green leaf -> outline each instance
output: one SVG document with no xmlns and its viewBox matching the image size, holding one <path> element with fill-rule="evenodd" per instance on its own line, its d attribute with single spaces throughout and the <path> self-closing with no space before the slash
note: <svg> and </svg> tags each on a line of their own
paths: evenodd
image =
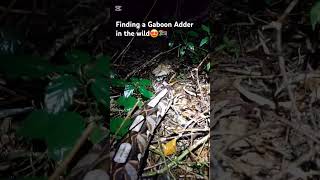
<svg viewBox="0 0 320 180">
<path fill-rule="evenodd" d="M 89 53 L 78 50 L 73 50 L 71 51 L 66 53 L 65 56 L 67 61 L 74 64 L 88 64 L 90 62 L 91 56 L 90 57 Z"/>
<path fill-rule="evenodd" d="M 95 127 L 91 135 L 90 134 L 90 139 L 93 144 L 97 144 L 98 143 L 102 140 L 108 135 L 108 131 L 106 130 L 102 130 L 101 127 Z"/>
<path fill-rule="evenodd" d="M 203 25 L 202 23 L 201 28 L 201 29 L 209 34 L 210 34 L 210 30 L 209 26 Z"/>
<path fill-rule="evenodd" d="M 194 37 L 198 37 L 199 35 L 197 32 L 193 31 L 188 31 L 187 35 L 188 34 L 190 36 Z"/>
<path fill-rule="evenodd" d="M 152 81 L 148 79 L 140 79 L 139 84 L 145 86 L 151 86 L 152 85 Z"/>
<path fill-rule="evenodd" d="M 124 80 L 120 79 L 111 79 L 111 86 L 118 87 L 125 87 L 126 84 L 128 84 L 128 82 Z"/>
<path fill-rule="evenodd" d="M 211 63 L 210 62 L 206 64 L 206 71 L 209 72 L 211 68 Z"/>
<path fill-rule="evenodd" d="M 1 56 L 0 57 L 0 71 L 5 73 L 8 77 L 13 78 L 27 77 L 28 78 L 42 78 L 48 75 L 48 74 L 56 71 L 56 68 L 53 66 L 46 60 L 39 57 L 31 56 L 26 56 L 18 55 L 20 56 L 12 55 L 3 55 Z"/>
<path fill-rule="evenodd" d="M 49 122 L 49 130 L 47 139 L 48 147 L 51 152 L 58 151 L 62 149 L 67 150 L 73 147 L 73 146 L 76 142 L 76 140 L 80 137 L 82 133 L 85 128 L 85 122 L 82 117 L 78 114 L 74 112 L 63 112 L 65 113 L 60 113 L 56 115 L 52 115 L 52 119 Z"/>
<path fill-rule="evenodd" d="M 208 43 L 209 39 L 209 37 L 204 37 L 201 41 L 199 46 L 201 47 L 206 44 Z"/>
<path fill-rule="evenodd" d="M 86 71 L 87 75 L 90 77 L 103 76 L 109 77 L 110 73 L 109 62 L 110 64 L 111 58 L 108 56 L 100 56 L 93 65 L 88 67 Z"/>
<path fill-rule="evenodd" d="M 139 86 L 139 92 L 145 97 L 149 99 L 155 95 L 150 91 L 145 88 L 145 86 Z"/>
<path fill-rule="evenodd" d="M 124 118 L 120 117 L 115 117 L 117 118 L 112 118 L 110 122 L 110 131 L 113 135 L 114 134 L 118 131 L 117 136 L 123 137 L 128 131 L 131 124 L 132 124 L 132 120 L 125 120 Z M 121 128 L 121 126 L 122 122 L 123 124 Z"/>
<path fill-rule="evenodd" d="M 143 78 L 138 79 L 140 78 L 134 78 L 134 77 L 130 79 L 132 83 L 133 82 L 136 86 L 151 86 L 152 85 L 152 81 L 147 79 L 141 79 Z"/>
<path fill-rule="evenodd" d="M 138 100 L 134 97 L 130 96 L 126 98 L 127 97 L 122 96 L 118 98 L 117 101 L 118 105 L 123 106 L 125 111 L 128 112 L 132 109 L 137 102 Z"/>
<path fill-rule="evenodd" d="M 46 139 L 48 132 L 49 128 L 48 130 L 49 117 L 47 112 L 42 110 L 36 110 L 32 112 L 31 112 L 23 122 L 21 127 L 18 131 L 19 136 L 20 135 L 34 139 Z"/>
<path fill-rule="evenodd" d="M 96 99 L 96 101 L 104 105 L 106 107 L 104 108 L 109 108 L 109 103 L 110 99 L 109 94 L 109 84 L 106 78 L 99 77 L 98 76 L 92 84 L 91 87 L 91 91 L 94 96 Z"/>
<path fill-rule="evenodd" d="M 169 42 L 168 45 L 171 49 L 172 48 L 174 44 L 174 42 Z"/>
<path fill-rule="evenodd" d="M 312 27 L 313 30 L 315 30 L 316 24 L 319 23 L 320 19 L 320 1 L 316 2 L 313 6 L 310 11 L 310 20 Z"/>
<path fill-rule="evenodd" d="M 49 84 L 46 91 L 45 100 L 44 100 L 46 108 L 49 113 L 56 113 L 66 111 L 73 101 L 73 96 L 77 90 L 77 86 L 80 84 L 78 80 L 73 77 L 69 75 L 65 75 L 58 78 L 49 83 Z"/>
<path fill-rule="evenodd" d="M 45 140 L 48 146 L 49 154 L 53 159 L 58 160 L 63 159 L 67 152 L 72 148 L 76 141 L 81 135 L 85 127 L 85 123 L 83 119 L 79 114 L 72 112 L 68 112 L 60 113 L 55 115 L 51 114 L 50 116 L 46 111 L 40 110 L 36 110 L 30 114 L 22 124 L 22 128 L 18 130 L 18 134 L 31 138 L 36 139 L 40 139 Z"/>
<path fill-rule="evenodd" d="M 185 54 L 185 51 L 186 47 L 184 46 L 180 48 L 179 49 L 179 54 L 182 58 Z"/>
<path fill-rule="evenodd" d="M 194 51 L 195 49 L 195 47 L 193 43 L 192 42 L 188 42 L 186 46 L 189 50 Z"/>
</svg>

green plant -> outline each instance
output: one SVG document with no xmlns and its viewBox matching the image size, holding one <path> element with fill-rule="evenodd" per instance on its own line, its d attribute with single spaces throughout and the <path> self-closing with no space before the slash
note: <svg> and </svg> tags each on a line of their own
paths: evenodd
<svg viewBox="0 0 320 180">
<path fill-rule="evenodd" d="M 208 45 L 211 38 L 213 34 L 211 32 L 209 26 L 203 25 L 201 25 L 201 28 L 195 31 L 190 31 L 186 32 L 186 33 L 181 30 L 175 31 L 172 39 L 169 44 L 170 48 L 171 47 L 175 44 L 179 44 L 181 45 L 179 48 L 178 54 L 180 58 L 187 56 L 191 57 L 192 63 L 198 63 L 200 59 L 204 57 L 208 52 L 208 50 L 204 46 Z"/>
<path fill-rule="evenodd" d="M 88 104 L 90 113 L 97 113 L 90 105 L 93 98 L 97 105 L 101 107 L 100 109 L 108 111 L 109 107 L 110 93 L 110 87 L 117 88 L 124 88 L 123 95 L 118 98 L 116 102 L 120 106 L 128 113 L 138 101 L 137 96 L 141 96 L 143 100 L 151 98 L 154 94 L 149 90 L 152 84 L 150 80 L 138 78 L 131 78 L 129 82 L 118 78 L 114 75 L 110 76 L 109 64 L 110 60 L 110 56 L 101 56 L 97 58 L 92 58 L 87 52 L 75 50 L 65 53 L 65 64 L 57 66 L 40 57 L 25 56 L 3 55 L 1 59 L 3 66 L 0 66 L 0 71 L 4 73 L 8 78 L 22 78 L 27 80 L 40 79 L 50 80 L 44 92 L 44 108 L 36 110 L 31 113 L 27 116 L 18 132 L 21 135 L 31 139 L 39 139 L 45 141 L 48 148 L 49 156 L 55 160 L 62 160 L 66 154 L 70 151 L 76 141 L 80 136 L 85 127 L 85 119 L 78 113 L 72 112 L 75 95 L 80 97 Z M 110 132 L 118 138 L 120 138 L 127 133 L 129 127 L 132 122 L 131 120 L 124 122 L 124 118 L 120 117 L 111 118 L 110 125 Z M 102 132 L 100 127 L 95 129 L 90 138 L 94 143 L 100 140 L 108 134 L 108 132 Z M 102 121 L 98 122 L 102 127 Z M 140 100 L 138 106 L 142 105 Z M 123 122 L 124 126 L 120 126 Z M 118 131 L 118 134 L 113 134 Z"/>
<path fill-rule="evenodd" d="M 149 79 L 135 78 L 134 77 L 127 81 L 120 79 L 113 78 L 111 81 L 111 85 L 114 87 L 123 88 L 123 95 L 119 97 L 116 101 L 116 102 L 119 106 L 123 107 L 125 112 L 128 112 L 132 110 L 132 109 L 137 103 L 140 108 L 142 106 L 142 102 L 136 97 L 141 96 L 142 99 L 149 99 L 151 98 L 155 95 L 149 90 L 152 84 L 152 83 Z M 126 120 L 125 118 L 121 117 L 115 117 L 111 119 L 110 124 L 110 133 L 116 137 L 118 139 L 122 138 L 128 131 L 129 128 L 132 123 L 131 119 Z M 135 96 L 134 92 L 137 91 L 136 95 Z"/>
<path fill-rule="evenodd" d="M 315 30 L 316 24 L 319 23 L 320 19 L 320 1 L 317 1 L 313 6 L 310 11 L 310 20 L 312 27 L 313 30 Z"/>
<path fill-rule="evenodd" d="M 40 79 L 49 79 L 50 81 L 45 90 L 44 102 L 44 109 L 36 110 L 29 114 L 18 131 L 19 134 L 28 138 L 44 140 L 47 145 L 49 154 L 52 159 L 61 160 L 64 156 L 72 147 L 81 134 L 85 127 L 85 119 L 78 113 L 69 111 L 73 104 L 74 95 L 78 94 L 88 100 L 92 97 L 95 98 L 96 102 L 105 109 L 109 109 L 109 65 L 110 57 L 106 56 L 102 56 L 98 58 L 93 58 L 87 53 L 75 50 L 65 54 L 66 64 L 57 66 L 52 64 L 48 61 L 40 57 L 28 56 L 23 55 L 19 56 L 13 55 L 2 55 L 1 60 L 2 65 L 0 69 L 8 78 L 22 78 L 27 80 Z M 92 139 L 94 141 L 105 135 L 97 129 Z"/>
</svg>

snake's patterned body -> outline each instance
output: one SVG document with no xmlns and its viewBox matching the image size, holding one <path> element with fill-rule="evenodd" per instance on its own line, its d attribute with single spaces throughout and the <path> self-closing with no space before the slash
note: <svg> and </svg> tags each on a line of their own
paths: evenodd
<svg viewBox="0 0 320 180">
<path fill-rule="evenodd" d="M 123 138 L 115 150 L 111 151 L 113 155 L 110 174 L 110 178 L 116 180 L 131 180 L 142 179 L 141 175 L 145 166 L 148 155 L 148 151 L 150 143 L 157 128 L 163 119 L 164 116 L 168 110 L 172 102 L 172 90 L 170 90 L 170 87 L 163 87 L 155 97 L 155 98 L 151 100 L 140 110 L 134 113 L 132 117 L 135 121 L 134 122 L 129 129 L 129 133 Z"/>
</svg>

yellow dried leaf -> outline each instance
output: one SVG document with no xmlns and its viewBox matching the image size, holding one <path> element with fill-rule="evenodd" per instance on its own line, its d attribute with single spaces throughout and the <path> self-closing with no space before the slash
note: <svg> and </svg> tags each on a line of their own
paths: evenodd
<svg viewBox="0 0 320 180">
<path fill-rule="evenodd" d="M 171 141 L 167 142 L 167 143 L 162 145 L 164 155 L 167 156 L 171 155 L 175 153 L 176 153 L 176 139 L 172 139 Z"/>
</svg>

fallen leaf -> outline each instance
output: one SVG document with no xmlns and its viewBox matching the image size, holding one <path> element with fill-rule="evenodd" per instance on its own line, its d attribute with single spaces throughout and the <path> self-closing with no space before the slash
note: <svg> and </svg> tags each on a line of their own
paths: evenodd
<svg viewBox="0 0 320 180">
<path fill-rule="evenodd" d="M 175 153 L 176 153 L 176 139 L 172 139 L 172 140 L 163 145 L 162 144 L 163 150 L 163 152 L 165 156 L 169 156 Z"/>
</svg>

